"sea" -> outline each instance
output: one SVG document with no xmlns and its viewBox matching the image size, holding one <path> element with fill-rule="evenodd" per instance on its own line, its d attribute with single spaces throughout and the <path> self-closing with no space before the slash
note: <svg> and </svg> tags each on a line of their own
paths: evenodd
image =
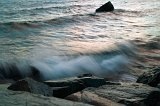
<svg viewBox="0 0 160 106">
<path fill-rule="evenodd" d="M 137 53 L 137 48 L 134 41 L 148 41 L 152 39 L 160 37 L 160 0 L 110 0 L 114 6 L 115 10 L 111 12 L 97 13 L 94 11 L 108 1 L 106 0 L 0 0 L 0 62 L 1 78 L 9 77 L 10 75 L 14 73 L 14 70 L 18 70 L 22 76 L 28 76 L 32 71 L 32 67 L 39 71 L 41 79 L 46 80 L 58 79 L 78 76 L 85 74 L 91 74 L 95 76 L 111 79 L 120 79 L 125 77 L 128 80 L 134 81 L 136 78 L 130 72 L 130 66 L 134 63 Z"/>
</svg>

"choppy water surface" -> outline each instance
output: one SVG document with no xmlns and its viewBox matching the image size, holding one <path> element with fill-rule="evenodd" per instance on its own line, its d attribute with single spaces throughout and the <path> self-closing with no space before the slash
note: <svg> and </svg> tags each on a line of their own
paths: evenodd
<svg viewBox="0 0 160 106">
<path fill-rule="evenodd" d="M 143 40 L 147 40 L 155 37 L 159 37 L 160 31 L 160 0 L 111 0 L 115 8 L 115 12 L 101 13 L 95 13 L 95 9 L 108 1 L 102 0 L 0 0 L 0 61 L 20 61 L 20 63 L 25 60 L 30 61 L 37 67 L 42 70 L 52 71 L 53 69 L 64 74 L 65 70 L 70 70 L 72 71 L 77 70 L 74 75 L 78 75 L 76 72 L 83 73 L 78 71 L 83 70 L 89 70 L 85 72 L 87 72 L 94 73 L 98 70 L 116 70 L 118 62 L 125 60 L 120 67 L 128 63 L 128 54 L 131 54 L 135 51 L 127 41 L 138 39 Z M 70 76 L 69 72 L 61 76 Z M 111 65 L 110 69 L 104 67 Z M 85 65 L 90 63 L 90 67 Z M 111 51 L 114 53 L 107 53 Z M 125 53 L 127 56 L 123 57 Z M 118 51 L 115 54 L 114 51 Z M 108 60 L 112 60 L 109 62 Z"/>
</svg>

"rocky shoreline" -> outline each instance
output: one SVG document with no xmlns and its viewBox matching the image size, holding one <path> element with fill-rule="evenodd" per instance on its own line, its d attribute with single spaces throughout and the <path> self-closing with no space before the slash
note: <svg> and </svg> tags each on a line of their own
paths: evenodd
<svg viewBox="0 0 160 106">
<path fill-rule="evenodd" d="M 1 106 L 21 106 L 25 105 L 34 106 L 45 106 L 43 105 L 52 106 L 73 106 L 88 106 L 92 105 L 97 106 L 159 106 L 160 104 L 160 91 L 159 86 L 160 82 L 159 77 L 160 73 L 160 68 L 158 67 L 150 71 L 143 74 L 138 78 L 137 82 L 127 83 L 129 82 L 118 82 L 106 81 L 105 79 L 96 77 L 94 76 L 87 76 L 77 77 L 60 80 L 53 80 L 41 82 L 36 81 L 31 78 L 27 78 L 19 80 L 11 84 L 8 83 L 0 85 L 0 94 L 1 98 L 0 100 Z"/>
<path fill-rule="evenodd" d="M 44 81 L 36 80 L 33 76 L 22 79 L 17 80 L 5 79 L 1 79 L 0 83 L 0 100 L 1 106 L 42 106 L 46 105 L 49 106 L 92 106 L 90 105 L 99 106 L 160 106 L 160 75 L 159 58 L 156 58 L 160 50 L 156 48 L 154 44 L 154 49 L 151 49 L 151 45 L 148 47 L 142 47 L 139 45 L 143 45 L 141 41 L 141 43 L 136 42 L 139 47 L 140 51 L 138 58 L 139 62 L 133 66 L 133 70 L 137 70 L 137 71 L 141 70 L 143 74 L 140 74 L 136 82 L 113 81 L 109 81 L 106 79 L 93 76 L 91 74 L 87 74 L 76 77 L 69 78 L 58 80 L 54 80 Z M 153 60 L 151 62 L 147 60 Z"/>
</svg>

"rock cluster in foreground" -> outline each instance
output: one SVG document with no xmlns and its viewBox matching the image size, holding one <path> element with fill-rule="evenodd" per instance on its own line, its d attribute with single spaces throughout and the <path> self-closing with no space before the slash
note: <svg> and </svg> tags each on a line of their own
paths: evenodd
<svg viewBox="0 0 160 106">
<path fill-rule="evenodd" d="M 92 76 L 87 77 L 83 76 L 85 77 L 77 77 L 60 80 L 54 80 L 42 82 L 38 82 L 30 78 L 26 78 L 18 81 L 14 83 L 7 88 L 10 90 L 4 90 L 0 89 L 0 95 L 2 98 L 0 101 L 1 102 L 6 105 L 22 105 L 20 106 L 26 105 L 26 104 L 30 106 L 37 105 L 37 106 L 42 105 L 47 105 L 52 106 L 56 105 L 61 106 L 70 106 L 74 105 L 79 106 L 80 105 L 86 106 L 90 105 L 99 106 L 160 106 L 160 89 L 153 87 L 150 86 L 146 84 L 138 83 L 128 83 L 114 82 L 106 81 L 105 79 Z M 19 101 L 17 102 L 14 104 L 15 101 Z M 57 98 L 54 97 L 59 97 Z M 82 102 L 80 103 L 77 102 Z"/>
<path fill-rule="evenodd" d="M 109 83 L 109 84 L 102 86 L 98 88 L 89 88 L 85 89 L 82 91 L 71 95 L 65 98 L 67 99 L 76 101 L 83 102 L 95 105 L 104 106 L 108 106 L 109 104 L 111 105 L 109 106 L 118 105 L 117 103 L 129 106 L 160 106 L 160 91 L 158 88 L 154 88 L 144 84 L 136 83 Z M 106 101 L 110 101 L 108 103 L 107 105 Z"/>
<path fill-rule="evenodd" d="M 9 86 L 5 84 L 1 84 L 0 87 L 0 106 L 90 106 L 92 105 L 82 103 L 74 102 L 66 100 L 53 97 L 49 97 L 38 94 L 34 94 L 22 91 L 13 91 L 7 90 L 7 86 Z"/>
</svg>

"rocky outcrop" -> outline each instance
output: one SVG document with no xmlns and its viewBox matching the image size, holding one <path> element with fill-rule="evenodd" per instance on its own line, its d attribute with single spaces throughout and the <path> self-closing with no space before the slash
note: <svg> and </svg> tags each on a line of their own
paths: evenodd
<svg viewBox="0 0 160 106">
<path fill-rule="evenodd" d="M 70 78 L 61 80 L 45 81 L 44 83 L 42 82 L 38 82 L 30 78 L 26 78 L 18 81 L 14 83 L 10 86 L 8 88 L 9 90 L 20 91 L 25 91 L 37 94 L 41 94 L 45 96 L 52 96 L 56 97 L 63 98 L 76 92 L 78 92 L 88 87 L 98 87 L 103 85 L 107 83 L 106 82 L 103 78 L 91 77 L 84 77 L 80 78 L 74 77 L 75 78 Z"/>
<path fill-rule="evenodd" d="M 46 96 L 52 96 L 52 92 L 51 88 L 47 85 L 36 81 L 29 78 L 25 78 L 25 79 L 20 80 L 14 83 L 8 87 L 9 90 L 20 91 L 25 91 L 30 92 L 36 94 L 40 94 Z"/>
<path fill-rule="evenodd" d="M 51 87 L 52 87 L 53 92 L 53 96 L 63 98 L 71 94 L 82 90 L 88 87 L 98 87 L 103 85 L 107 83 L 106 82 L 105 79 L 96 77 L 83 77 L 79 78 L 75 77 L 73 78 L 69 78 L 61 80 L 57 80 L 45 81 L 44 83 L 50 86 Z"/>
<path fill-rule="evenodd" d="M 137 80 L 138 84 L 139 83 L 147 84 L 154 87 L 158 86 L 158 85 L 160 82 L 160 67 L 157 67 L 151 70 L 149 70 L 140 76 L 139 77 Z"/>
<path fill-rule="evenodd" d="M 158 88 L 154 88 L 143 84 L 137 83 L 113 83 L 111 82 L 107 84 L 98 88 L 87 88 L 77 94 L 77 93 L 71 95 L 65 98 L 71 100 L 73 99 L 71 98 L 75 98 L 72 100 L 76 101 L 83 102 L 95 105 L 95 104 L 99 104 L 96 106 L 113 106 L 113 104 L 118 105 L 136 106 L 160 106 L 160 91 Z M 106 104 L 109 103 L 111 103 L 107 105 L 103 105 Z M 110 101 L 106 103 L 105 101 Z"/>
<path fill-rule="evenodd" d="M 48 97 L 38 94 L 32 94 L 28 92 L 20 91 L 13 91 L 7 90 L 8 85 L 4 84 L 0 84 L 0 106 L 92 106 L 88 104 L 74 102 L 70 101 L 57 98 L 53 97 Z"/>
<path fill-rule="evenodd" d="M 114 7 L 110 1 L 108 2 L 97 9 L 96 8 L 96 12 L 109 12 L 114 10 Z"/>
</svg>

